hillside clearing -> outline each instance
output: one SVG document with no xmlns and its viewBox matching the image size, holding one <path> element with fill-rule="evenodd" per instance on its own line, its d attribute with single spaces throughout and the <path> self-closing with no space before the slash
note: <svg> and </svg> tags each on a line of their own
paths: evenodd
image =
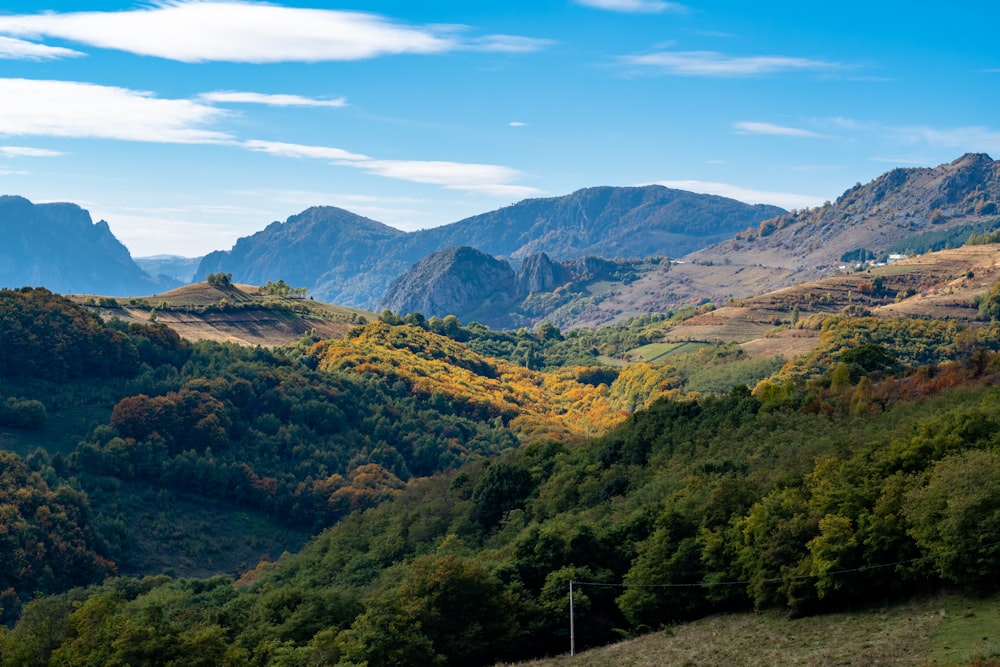
<svg viewBox="0 0 1000 667">
<path fill-rule="evenodd" d="M 259 287 L 241 284 L 215 287 L 203 281 L 161 294 L 137 298 L 113 298 L 76 295 L 69 297 L 87 307 L 105 320 L 119 319 L 127 323 L 147 323 L 154 320 L 169 327 L 182 337 L 191 341 L 205 340 L 255 346 L 273 347 L 292 344 L 304 336 L 313 334 L 322 339 L 341 338 L 355 325 L 375 318 L 374 313 L 328 304 L 311 299 L 267 294 Z"/>
</svg>

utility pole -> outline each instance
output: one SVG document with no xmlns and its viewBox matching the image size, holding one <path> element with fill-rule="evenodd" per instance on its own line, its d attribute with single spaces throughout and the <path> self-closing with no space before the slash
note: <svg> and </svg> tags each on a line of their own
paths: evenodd
<svg viewBox="0 0 1000 667">
<path fill-rule="evenodd" d="M 573 597 L 573 581 L 570 579 L 569 586 L 569 602 L 570 624 L 570 655 L 571 657 L 575 655 L 575 635 L 574 620 Z"/>
</svg>

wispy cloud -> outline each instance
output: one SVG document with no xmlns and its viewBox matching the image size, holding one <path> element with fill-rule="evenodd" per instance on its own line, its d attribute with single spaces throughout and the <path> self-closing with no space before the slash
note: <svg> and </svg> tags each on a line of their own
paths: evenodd
<svg viewBox="0 0 1000 667">
<path fill-rule="evenodd" d="M 189 100 L 157 98 L 151 93 L 87 83 L 7 78 L 0 81 L 0 136 L 46 136 L 113 139 L 149 142 L 188 143 L 215 143 L 228 141 L 232 138 L 224 133 L 208 129 L 209 125 L 226 115 L 225 111 Z"/>
<path fill-rule="evenodd" d="M 542 50 L 554 44 L 554 40 L 511 35 L 501 35 L 497 34 L 473 39 L 468 42 L 467 48 L 474 50 L 493 52 L 516 53 L 529 53 Z"/>
<path fill-rule="evenodd" d="M 510 127 L 525 127 L 529 124 L 524 122 L 518 121 L 511 121 L 509 124 Z"/>
<path fill-rule="evenodd" d="M 0 36 L 0 59 L 25 60 L 47 60 L 71 57 L 78 57 L 86 54 L 67 48 L 49 46 L 10 37 Z"/>
<path fill-rule="evenodd" d="M 902 165 L 930 166 L 934 164 L 934 160 L 924 157 L 911 157 L 889 156 L 875 156 L 868 159 L 875 162 Z"/>
<path fill-rule="evenodd" d="M 620 59 L 624 64 L 662 74 L 686 76 L 725 77 L 745 77 L 789 72 L 830 71 L 843 67 L 837 62 L 805 58 L 784 56 L 732 56 L 712 51 L 661 51 L 647 54 L 625 56 Z"/>
<path fill-rule="evenodd" d="M 248 104 L 258 104 L 270 106 L 285 107 L 299 106 L 306 107 L 327 107 L 338 108 L 346 106 L 346 98 L 323 99 L 311 98 L 288 94 L 267 94 L 251 92 L 229 91 L 215 91 L 199 95 L 199 99 L 209 102 Z"/>
<path fill-rule="evenodd" d="M 342 162 L 360 162 L 372 160 L 368 156 L 349 152 L 338 148 L 322 146 L 316 146 L 258 140 L 249 140 L 242 143 L 244 147 L 254 151 L 263 152 L 283 157 L 298 158 L 321 159 Z"/>
<path fill-rule="evenodd" d="M 46 149 L 20 146 L 0 146 L 0 156 L 9 157 L 53 157 L 65 155 L 63 152 Z"/>
<path fill-rule="evenodd" d="M 681 4 L 662 0 L 576 0 L 577 4 L 603 10 L 627 13 L 637 13 L 648 14 L 670 12 L 677 12 L 684 13 L 688 11 L 687 7 Z"/>
<path fill-rule="evenodd" d="M 1000 154 L 1000 131 L 982 126 L 977 126 L 950 128 L 935 128 L 926 126 L 892 127 L 891 131 L 897 140 L 912 144 L 920 143 L 967 152 L 986 152 L 994 154 Z"/>
<path fill-rule="evenodd" d="M 932 152 L 952 151 L 959 152 L 985 152 L 1000 155 L 1000 130 L 987 126 L 935 127 L 924 125 L 892 125 L 878 121 L 839 117 L 818 117 L 809 119 L 809 126 L 835 133 L 839 136 L 850 137 L 853 141 L 865 140 L 889 144 L 887 155 L 868 158 L 874 161 L 898 164 L 930 165 L 939 163 L 943 156 L 931 157 Z"/>
<path fill-rule="evenodd" d="M 667 187 L 705 194 L 711 194 L 727 197 L 751 204 L 769 204 L 779 206 L 786 209 L 795 209 L 806 208 L 820 205 L 828 198 L 824 197 L 794 193 L 775 192 L 761 190 L 723 183 L 692 180 L 669 180 L 656 183 Z"/>
<path fill-rule="evenodd" d="M 743 134 L 766 135 L 807 138 L 825 138 L 828 136 L 808 130 L 792 127 L 782 126 L 765 122 L 741 121 L 733 124 L 733 128 L 739 133 Z"/>
<path fill-rule="evenodd" d="M 252 63 L 349 61 L 401 54 L 431 54 L 464 49 L 520 52 L 542 48 L 548 41 L 504 35 L 463 39 L 464 28 L 460 26 L 410 26 L 379 15 L 365 12 L 285 7 L 242 0 L 225 1 L 171 0 L 157 3 L 150 7 L 121 11 L 99 11 L 0 16 L 0 34 L 11 36 L 48 36 L 97 47 L 186 62 L 222 61 Z"/>
<path fill-rule="evenodd" d="M 537 188 L 515 184 L 524 174 L 518 170 L 498 165 L 443 161 L 378 159 L 334 147 L 316 146 L 254 140 L 242 143 L 246 148 L 284 157 L 322 159 L 341 166 L 354 167 L 379 176 L 416 183 L 435 185 L 449 189 L 502 197 L 525 197 L 540 194 Z"/>
</svg>

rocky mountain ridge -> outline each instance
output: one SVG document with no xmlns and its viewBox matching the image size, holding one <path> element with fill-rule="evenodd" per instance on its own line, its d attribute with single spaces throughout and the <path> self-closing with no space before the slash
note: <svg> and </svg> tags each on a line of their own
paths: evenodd
<svg viewBox="0 0 1000 667">
<path fill-rule="evenodd" d="M 469 247 L 453 247 L 430 254 L 392 282 L 376 308 L 403 314 L 418 312 L 428 317 L 442 317 L 452 314 L 457 315 L 461 321 L 476 321 L 496 329 L 531 326 L 550 313 L 551 309 L 587 293 L 588 286 L 599 280 L 622 282 L 635 274 L 635 265 L 647 262 L 632 260 L 610 260 L 592 256 L 556 262 L 543 252 L 524 258 L 516 271 L 510 263 Z"/>
<path fill-rule="evenodd" d="M 127 249 L 112 233 L 106 221 L 93 222 L 89 213 L 77 205 L 69 203 L 34 204 L 24 197 L 0 195 L 0 233 L 5 241 L 0 246 L 0 287 L 44 286 L 55 292 L 74 292 L 121 296 L 152 293 L 178 286 L 180 282 L 165 276 L 154 278 L 142 270 L 132 259 Z"/>
<path fill-rule="evenodd" d="M 816 208 L 794 211 L 767 220 L 738 234 L 733 238 L 691 253 L 687 259 L 706 262 L 728 262 L 734 264 L 761 264 L 795 270 L 797 280 L 809 279 L 827 275 L 843 264 L 845 255 L 862 250 L 877 256 L 895 246 L 905 248 L 907 239 L 933 230 L 942 231 L 996 218 L 1000 204 L 1000 164 L 985 154 L 969 153 L 949 163 L 930 168 L 896 168 L 863 185 L 859 183 L 844 193 L 835 201 Z"/>
<path fill-rule="evenodd" d="M 374 308 L 392 281 L 429 254 L 451 247 L 467 246 L 516 264 L 526 257 L 544 252 L 556 261 L 589 256 L 613 257 L 680 256 L 785 211 L 774 206 L 750 205 L 722 197 L 699 194 L 657 186 L 636 187 L 600 187 L 584 189 L 562 197 L 526 200 L 511 206 L 432 229 L 406 233 L 331 207 L 316 207 L 237 242 L 231 251 L 213 253 L 204 259 L 196 275 L 197 280 L 217 271 L 232 273 L 234 280 L 253 283 L 280 278 L 298 286 L 307 287 L 316 298 L 348 306 Z"/>
<path fill-rule="evenodd" d="M 857 184 L 832 203 L 767 219 L 727 240 L 685 256 L 681 260 L 637 263 L 621 278 L 590 285 L 573 281 L 564 270 L 553 272 L 550 279 L 496 301 L 499 295 L 492 291 L 462 299 L 447 299 L 453 278 L 470 284 L 470 267 L 464 267 L 460 277 L 445 269 L 431 278 L 429 272 L 434 265 L 419 265 L 421 270 L 403 274 L 381 304 L 403 314 L 416 309 L 427 316 L 453 314 L 463 321 L 475 320 L 495 326 L 532 326 L 545 319 L 563 328 L 601 325 L 648 312 L 665 312 L 683 305 L 720 304 L 851 270 L 857 262 L 896 254 L 903 256 L 963 245 L 970 235 L 1000 228 L 1000 166 L 985 154 L 969 154 L 936 168 L 894 169 L 864 185 Z"/>
</svg>

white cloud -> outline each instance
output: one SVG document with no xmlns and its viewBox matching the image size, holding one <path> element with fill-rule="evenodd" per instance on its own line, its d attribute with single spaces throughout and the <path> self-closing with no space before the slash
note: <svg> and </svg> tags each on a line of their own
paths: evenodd
<svg viewBox="0 0 1000 667">
<path fill-rule="evenodd" d="M 346 106 L 345 98 L 324 99 L 309 98 L 297 95 L 285 94 L 267 94 L 251 92 L 229 91 L 215 91 L 199 95 L 199 99 L 210 102 L 248 104 L 260 104 L 270 106 L 287 107 L 291 106 L 340 108 Z"/>
<path fill-rule="evenodd" d="M 83 56 L 82 52 L 60 47 L 52 47 L 10 37 L 0 36 L 0 59 L 43 60 Z"/>
<path fill-rule="evenodd" d="M 363 169 L 382 176 L 413 182 L 438 185 L 453 189 L 468 190 L 491 189 L 501 186 L 507 187 L 509 183 L 522 175 L 519 171 L 506 167 L 496 165 L 439 161 L 409 160 L 371 160 L 357 164 Z"/>
<path fill-rule="evenodd" d="M 355 167 L 379 176 L 416 183 L 435 185 L 450 189 L 496 196 L 514 196 L 525 197 L 541 193 L 538 189 L 512 183 L 524 175 L 519 170 L 497 165 L 443 161 L 377 159 L 334 147 L 314 146 L 257 140 L 252 140 L 241 143 L 248 149 L 285 157 L 329 160 L 339 166 Z"/>
<path fill-rule="evenodd" d="M 150 142 L 191 143 L 215 143 L 229 141 L 229 135 L 207 129 L 207 125 L 225 115 L 224 111 L 188 100 L 158 98 L 149 93 L 93 84 L 63 81 L 16 79 L 0 79 L 0 136 L 48 136 L 113 139 Z"/>
<path fill-rule="evenodd" d="M 738 132 L 742 134 L 770 135 L 777 136 L 809 138 L 823 138 L 827 136 L 822 134 L 798 128 L 777 125 L 764 122 L 742 121 L 733 124 L 733 128 Z"/>
<path fill-rule="evenodd" d="M 779 206 L 786 209 L 801 209 L 820 205 L 829 197 L 824 197 L 792 193 L 775 192 L 759 190 L 723 183 L 692 180 L 669 180 L 656 183 L 667 187 L 705 194 L 711 194 L 727 197 L 750 204 L 769 204 Z"/>
<path fill-rule="evenodd" d="M 553 40 L 510 35 L 490 35 L 485 37 L 474 39 L 469 42 L 469 48 L 480 51 L 514 53 L 529 53 L 542 50 L 554 44 Z"/>
<path fill-rule="evenodd" d="M 529 124 L 524 122 L 518 121 L 511 121 L 509 124 L 510 127 L 524 127 L 528 125 Z"/>
<path fill-rule="evenodd" d="M 625 64 L 652 69 L 664 74 L 691 76 L 738 77 L 800 71 L 817 71 L 832 70 L 841 67 L 838 63 L 820 60 L 783 56 L 732 56 L 710 51 L 663 51 L 642 55 L 625 56 L 621 59 Z"/>
<path fill-rule="evenodd" d="M 688 12 L 687 7 L 681 4 L 662 0 L 577 0 L 578 4 L 598 9 L 628 13 L 651 13 L 674 12 Z"/>
<path fill-rule="evenodd" d="M 258 140 L 250 140 L 242 143 L 243 146 L 251 150 L 267 153 L 284 157 L 299 158 L 322 159 L 346 162 L 368 161 L 372 159 L 367 156 L 353 153 L 337 148 L 321 146 L 315 146 Z"/>
<path fill-rule="evenodd" d="M 186 62 L 221 61 L 251 63 L 349 61 L 399 54 L 430 54 L 463 49 L 514 51 L 536 50 L 549 42 L 544 40 L 498 35 L 465 42 L 457 35 L 462 27 L 445 25 L 416 27 L 394 22 L 382 16 L 364 12 L 286 7 L 243 0 L 173 0 L 159 2 L 147 8 L 108 12 L 79 12 L 0 16 L 0 33 L 15 36 L 49 36 L 98 47 Z"/>
<path fill-rule="evenodd" d="M 0 155 L 7 157 L 53 157 L 65 155 L 65 153 L 53 150 L 30 147 L 18 146 L 0 146 Z"/>
</svg>

